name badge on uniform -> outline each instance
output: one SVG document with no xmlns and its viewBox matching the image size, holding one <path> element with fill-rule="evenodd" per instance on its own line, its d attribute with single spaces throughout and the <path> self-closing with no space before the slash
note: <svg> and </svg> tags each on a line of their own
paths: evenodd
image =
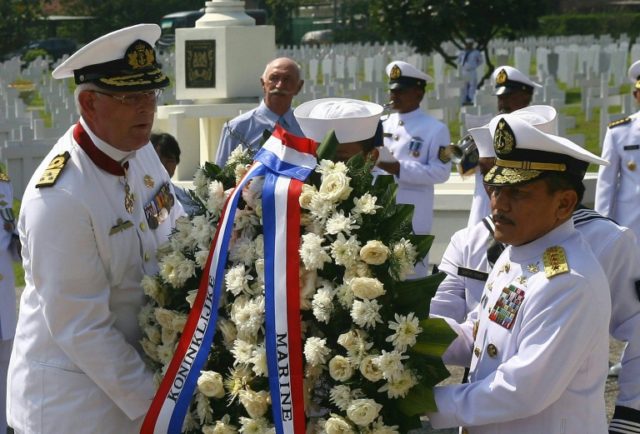
<svg viewBox="0 0 640 434">
<path fill-rule="evenodd" d="M 640 149 L 640 144 L 635 144 L 637 145 L 627 145 L 622 148 L 626 151 L 629 150 L 636 150 Z"/>
<path fill-rule="evenodd" d="M 525 292 L 521 289 L 513 285 L 503 288 L 503 289 L 495 305 L 489 312 L 489 319 L 492 321 L 509 330 L 511 329 L 516 318 L 519 308 L 524 300 Z"/>
<path fill-rule="evenodd" d="M 159 190 L 153 198 L 143 207 L 148 224 L 151 229 L 155 229 L 166 220 L 175 202 L 175 198 L 171 192 L 169 181 L 161 186 Z"/>
<path fill-rule="evenodd" d="M 422 139 L 415 137 L 413 137 L 410 142 L 409 145 L 409 149 L 412 156 L 416 158 L 420 157 L 421 151 L 423 144 L 423 143 Z"/>
<path fill-rule="evenodd" d="M 486 282 L 488 278 L 488 273 L 477 270 L 462 267 L 458 267 L 458 271 L 457 272 L 459 276 L 471 278 L 472 279 L 481 281 Z"/>
</svg>

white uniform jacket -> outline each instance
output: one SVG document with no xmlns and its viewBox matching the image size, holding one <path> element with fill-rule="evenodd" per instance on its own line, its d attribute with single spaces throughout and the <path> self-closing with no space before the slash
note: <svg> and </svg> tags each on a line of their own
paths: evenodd
<svg viewBox="0 0 640 434">
<path fill-rule="evenodd" d="M 12 187 L 6 175 L 2 175 L 0 182 L 0 226 L 0 340 L 9 340 L 13 339 L 16 325 L 16 296 L 13 267 L 13 260 L 17 259 L 11 250 L 15 246 L 11 243 L 13 231 L 6 230 L 3 226 L 6 222 L 14 226 L 12 209 L 13 203 L 13 192 Z"/>
<path fill-rule="evenodd" d="M 145 299 L 140 283 L 144 273 L 153 274 L 157 271 L 156 250 L 168 237 L 177 217 L 184 213 L 176 200 L 167 217 L 154 230 L 150 227 L 143 208 L 155 198 L 161 186 L 171 180 L 150 143 L 129 156 L 128 183 L 135 198 L 132 214 L 125 209 L 124 177 L 113 175 L 98 167 L 72 137 L 73 126 L 57 143 L 34 174 L 24 194 L 19 221 L 26 286 L 21 299 L 19 317 L 9 371 L 8 423 L 22 433 L 137 433 L 155 392 L 153 377 L 141 357 L 138 313 Z M 55 157 L 66 152 L 71 156 L 53 186 L 35 188 L 42 175 Z M 85 129 L 101 150 L 108 146 L 96 139 L 85 125 Z"/>
<path fill-rule="evenodd" d="M 537 240 L 522 246 L 507 248 L 497 261 L 489 276 L 480 303 L 464 324 L 448 321 L 460 336 L 450 346 L 443 358 L 448 363 L 471 361 L 470 383 L 438 387 L 434 391 L 438 412 L 428 414 L 434 428 L 466 426 L 469 433 L 503 434 L 516 432 L 520 434 L 601 434 L 607 431 L 604 390 L 608 369 L 608 327 L 610 315 L 610 298 L 606 276 L 584 239 L 569 220 Z M 567 264 L 567 273 L 545 273 L 545 265 L 562 269 Z M 566 253 L 566 262 L 559 253 L 549 249 L 559 245 Z"/>
<path fill-rule="evenodd" d="M 411 112 L 402 114 L 398 113 L 391 114 L 383 123 L 385 139 L 384 144 L 400 163 L 400 172 L 396 179 L 399 187 L 396 198 L 397 203 L 414 205 L 413 227 L 414 233 L 422 235 L 429 234 L 432 226 L 434 195 L 434 184 L 446 182 L 450 176 L 451 168 L 451 163 L 441 161 L 439 157 L 440 148 L 450 144 L 450 135 L 447 127 L 441 122 L 423 112 L 419 108 Z"/>
<path fill-rule="evenodd" d="M 574 227 L 583 235 L 606 274 L 610 286 L 612 311 L 609 330 L 612 337 L 628 343 L 622 358 L 622 368 L 618 377 L 619 391 L 616 405 L 635 410 L 630 413 L 640 412 L 640 266 L 640 249 L 637 245 L 636 237 L 632 230 L 617 225 L 612 221 L 589 209 L 578 209 L 573 214 Z M 431 301 L 430 315 L 449 318 L 460 322 L 464 321 L 468 313 L 474 310 L 480 301 L 486 278 L 491 269 L 486 257 L 487 248 L 492 242 L 493 225 L 489 223 L 490 218 L 486 217 L 483 221 L 471 228 L 465 228 L 455 233 L 443 256 L 439 269 L 447 274 Z M 632 419 L 640 424 L 640 415 L 635 414 Z"/>
<path fill-rule="evenodd" d="M 475 179 L 474 192 L 470 212 L 467 226 L 471 227 L 482 220 L 485 217 L 491 213 L 490 206 L 490 199 L 485 189 L 483 182 L 483 176 L 478 167 L 474 173 Z"/>
<path fill-rule="evenodd" d="M 595 209 L 604 216 L 611 218 L 621 225 L 633 229 L 636 235 L 640 235 L 640 126 L 640 111 L 624 120 L 612 123 L 606 132 L 603 144 L 602 157 L 611 163 L 607 166 L 600 166 L 596 188 L 595 201 Z"/>
</svg>

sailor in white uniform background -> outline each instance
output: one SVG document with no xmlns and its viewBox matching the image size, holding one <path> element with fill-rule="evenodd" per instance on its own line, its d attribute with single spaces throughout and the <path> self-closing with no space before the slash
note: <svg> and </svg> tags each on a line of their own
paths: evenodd
<svg viewBox="0 0 640 434">
<path fill-rule="evenodd" d="M 490 124 L 497 152 L 496 166 L 485 176 L 485 182 L 492 186 L 492 208 L 496 240 L 509 244 L 492 269 L 476 270 L 488 274 L 484 290 L 476 308 L 463 324 L 446 319 L 459 335 L 445 355 L 445 362 L 471 365 L 470 384 L 436 387 L 435 396 L 438 412 L 428 413 L 432 424 L 436 428 L 463 426 L 468 433 L 603 433 L 607 430 L 604 400 L 604 387 L 607 371 L 610 298 L 606 276 L 582 235 L 575 229 L 571 216 L 583 193 L 582 179 L 589 163 L 607 164 L 568 140 L 541 132 L 517 116 L 506 114 L 494 118 Z"/>
<path fill-rule="evenodd" d="M 610 166 L 600 168 L 596 187 L 595 208 L 601 214 L 614 220 L 619 224 L 633 229 L 637 236 L 640 236 L 640 119 L 640 111 L 628 117 L 610 123 L 602 145 L 602 157 L 610 162 Z M 628 70 L 629 78 L 633 84 L 633 94 L 636 101 L 640 102 L 640 61 L 635 61 Z"/>
<path fill-rule="evenodd" d="M 145 299 L 140 282 L 144 274 L 154 274 L 158 270 L 156 249 L 167 240 L 176 219 L 184 213 L 174 194 L 168 175 L 149 141 L 159 91 L 170 84 L 156 60 L 153 46 L 161 34 L 156 24 L 140 24 L 107 34 L 84 46 L 53 71 L 53 78 L 75 77 L 76 101 L 81 117 L 59 140 L 35 172 L 25 191 L 18 224 L 25 272 L 25 282 L 9 370 L 8 420 L 17 433 L 137 433 L 155 392 L 153 375 L 142 359 L 138 313 Z"/>
<path fill-rule="evenodd" d="M 392 108 L 397 111 L 383 120 L 384 146 L 393 154 L 393 160 L 389 162 L 378 160 L 377 166 L 395 176 L 398 186 L 396 199 L 397 203 L 414 205 L 413 229 L 416 234 L 423 235 L 429 234 L 432 226 L 434 199 L 434 185 L 448 181 L 451 170 L 451 164 L 445 151 L 450 142 L 450 135 L 447 126 L 421 110 L 420 103 L 424 96 L 426 83 L 431 77 L 404 61 L 394 61 L 387 65 L 386 72 L 389 77 L 390 96 Z M 428 257 L 418 266 L 413 277 L 427 276 Z"/>
<path fill-rule="evenodd" d="M 640 423 L 640 268 L 640 249 L 636 244 L 636 237 L 632 230 L 621 226 L 590 209 L 579 207 L 572 216 L 575 227 L 584 236 L 604 270 L 609 281 L 612 309 L 609 331 L 613 338 L 628 343 L 623 355 L 619 377 L 619 389 L 614 417 L 610 424 L 610 431 L 623 433 Z M 455 233 L 443 256 L 439 269 L 447 274 L 431 301 L 430 315 L 450 318 L 463 323 L 468 313 L 473 311 L 480 301 L 484 284 L 492 267 L 504 246 L 493 238 L 494 227 L 491 216 L 487 215 L 481 222 L 472 227 L 465 228 Z M 511 113 L 520 117 L 546 133 L 557 128 L 554 110 L 543 110 L 545 106 L 531 106 Z M 488 126 L 471 130 L 481 154 L 494 153 Z"/>
</svg>

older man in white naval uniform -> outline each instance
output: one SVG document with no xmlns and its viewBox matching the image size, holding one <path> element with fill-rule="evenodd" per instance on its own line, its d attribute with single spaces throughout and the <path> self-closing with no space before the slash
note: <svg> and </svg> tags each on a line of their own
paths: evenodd
<svg viewBox="0 0 640 434">
<path fill-rule="evenodd" d="M 612 310 L 609 328 L 611 336 L 628 344 L 623 354 L 619 377 L 619 390 L 614 417 L 610 423 L 610 432 L 624 433 L 633 432 L 633 427 L 640 423 L 640 295 L 637 289 L 640 285 L 640 248 L 636 244 L 636 237 L 632 230 L 621 226 L 592 210 L 580 207 L 572 215 L 576 229 L 582 233 L 604 270 L 610 285 Z M 491 216 L 487 215 L 482 221 L 474 226 L 465 228 L 455 233 L 443 256 L 439 269 L 447 274 L 431 301 L 431 315 L 451 318 L 462 323 L 479 303 L 484 285 L 492 266 L 504 247 L 493 239 L 494 226 Z M 531 106 L 511 113 L 520 117 L 545 132 L 554 132 L 556 128 L 555 110 L 547 106 Z M 470 130 L 481 153 L 495 155 L 488 126 Z"/>
<path fill-rule="evenodd" d="M 542 132 L 515 115 L 498 115 L 490 123 L 497 154 L 496 164 L 485 177 L 485 182 L 490 185 L 495 239 L 509 245 L 490 272 L 479 304 L 462 325 L 448 318 L 449 324 L 460 334 L 445 354 L 446 361 L 471 365 L 470 384 L 436 387 L 435 394 L 438 412 L 428 414 L 434 427 L 462 425 L 470 433 L 603 433 L 607 426 L 603 394 L 607 371 L 610 298 L 606 276 L 584 238 L 575 228 L 571 216 L 584 191 L 582 180 L 589 163 L 606 164 L 603 160 L 565 139 Z"/>
<path fill-rule="evenodd" d="M 386 72 L 389 77 L 390 98 L 392 107 L 396 112 L 390 115 L 383 121 L 384 145 L 394 157 L 393 161 L 378 161 L 377 166 L 395 176 L 398 186 L 396 199 L 398 203 L 414 205 L 413 229 L 416 234 L 423 235 L 429 234 L 432 226 L 434 199 L 434 185 L 448 181 L 451 170 L 451 164 L 445 151 L 446 146 L 450 144 L 450 134 L 446 125 L 420 110 L 420 103 L 424 97 L 426 84 L 430 77 L 412 65 L 402 61 L 393 61 L 387 65 Z M 422 263 L 417 265 L 414 277 L 427 276 L 428 257 Z"/>
<path fill-rule="evenodd" d="M 97 39 L 80 49 L 53 72 L 53 78 L 74 77 L 76 101 L 81 117 L 58 141 L 33 176 L 24 194 L 19 222 L 26 286 L 21 299 L 19 316 L 9 371 L 8 420 L 17 433 L 137 433 L 155 392 L 153 376 L 143 363 L 139 341 L 142 335 L 136 318 L 145 298 L 140 284 L 143 274 L 157 273 L 156 249 L 167 239 L 182 208 L 175 199 L 169 177 L 149 141 L 158 94 L 169 82 L 156 61 L 153 46 L 161 34 L 156 24 L 141 24 L 113 32 Z"/>
</svg>

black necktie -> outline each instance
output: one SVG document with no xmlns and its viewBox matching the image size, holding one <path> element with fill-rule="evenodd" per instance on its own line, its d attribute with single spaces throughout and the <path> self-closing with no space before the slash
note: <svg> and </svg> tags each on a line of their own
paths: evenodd
<svg viewBox="0 0 640 434">
<path fill-rule="evenodd" d="M 505 249 L 505 245 L 499 242 L 492 237 L 491 241 L 487 250 L 487 258 L 489 263 L 492 268 L 499 257 L 504 250 Z"/>
</svg>

